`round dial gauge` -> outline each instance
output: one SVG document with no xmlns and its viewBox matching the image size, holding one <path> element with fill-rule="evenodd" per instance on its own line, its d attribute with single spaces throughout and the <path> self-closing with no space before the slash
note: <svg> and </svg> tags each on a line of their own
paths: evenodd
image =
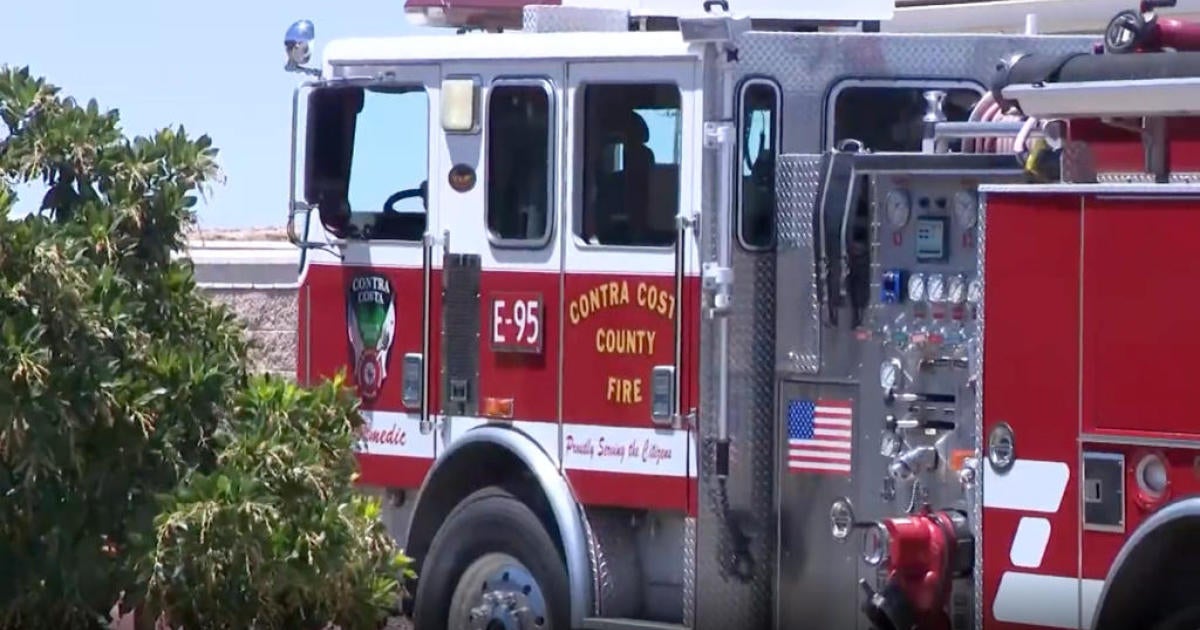
<svg viewBox="0 0 1200 630">
<path fill-rule="evenodd" d="M 886 195 L 885 199 L 886 211 L 888 219 L 892 226 L 898 228 L 904 226 L 908 221 L 910 214 L 910 201 L 908 195 L 903 191 L 897 189 L 893 189 Z"/>
<path fill-rule="evenodd" d="M 953 209 L 957 220 L 962 228 L 969 228 L 974 226 L 978 218 L 977 205 L 977 199 L 976 195 L 969 191 L 960 191 L 953 196 Z"/>
<path fill-rule="evenodd" d="M 945 301 L 945 284 L 944 277 L 940 274 L 931 274 L 928 278 L 927 282 L 928 286 L 928 297 L 931 302 L 939 303 Z"/>
<path fill-rule="evenodd" d="M 899 361 L 895 359 L 883 361 L 880 368 L 880 383 L 882 388 L 886 391 L 892 390 L 896 386 L 901 370 L 901 366 Z"/>
<path fill-rule="evenodd" d="M 983 288 L 981 280 L 978 278 L 972 278 L 968 284 L 967 293 L 967 298 L 969 302 L 976 305 L 980 303 L 982 299 L 982 294 Z"/>
<path fill-rule="evenodd" d="M 948 301 L 953 304 L 959 304 L 963 302 L 966 292 L 966 280 L 964 276 L 958 275 L 954 275 L 949 278 L 947 292 Z"/>
<path fill-rule="evenodd" d="M 925 290 L 926 284 L 924 275 L 919 273 L 915 273 L 909 276 L 907 288 L 908 296 L 909 301 L 918 302 L 925 300 Z"/>
</svg>

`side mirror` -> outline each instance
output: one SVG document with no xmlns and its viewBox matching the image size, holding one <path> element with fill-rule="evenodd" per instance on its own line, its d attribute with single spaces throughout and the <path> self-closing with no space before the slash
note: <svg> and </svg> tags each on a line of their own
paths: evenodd
<svg viewBox="0 0 1200 630">
<path fill-rule="evenodd" d="M 349 217 L 347 194 L 357 117 L 363 106 L 363 89 L 359 87 L 326 87 L 315 88 L 308 96 L 304 168 L 304 198 L 309 205 L 317 207 L 322 223 L 338 236 L 342 236 Z"/>
</svg>

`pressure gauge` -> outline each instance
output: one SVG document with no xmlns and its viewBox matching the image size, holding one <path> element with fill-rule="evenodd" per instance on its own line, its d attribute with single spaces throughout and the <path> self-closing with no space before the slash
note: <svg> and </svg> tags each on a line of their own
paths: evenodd
<svg viewBox="0 0 1200 630">
<path fill-rule="evenodd" d="M 932 274 L 927 278 L 928 290 L 928 298 L 930 302 L 937 303 L 945 302 L 945 284 L 944 277 L 940 274 Z"/>
<path fill-rule="evenodd" d="M 953 198 L 953 207 L 956 218 L 960 226 L 965 229 L 973 227 L 977 223 L 978 214 L 977 210 L 978 204 L 976 195 L 970 191 L 963 190 L 955 194 Z"/>
<path fill-rule="evenodd" d="M 914 273 L 909 276 L 907 289 L 908 295 L 908 300 L 912 302 L 919 302 L 925 300 L 925 294 L 926 284 L 924 275 L 919 273 Z"/>
<path fill-rule="evenodd" d="M 970 280 L 967 290 L 967 298 L 970 303 L 977 305 L 981 303 L 982 299 L 983 288 L 982 281 L 977 277 Z"/>
<path fill-rule="evenodd" d="M 948 292 L 948 301 L 952 304 L 962 304 L 966 293 L 966 280 L 964 276 L 960 275 L 952 275 L 949 279 L 947 290 Z"/>
<path fill-rule="evenodd" d="M 880 369 L 880 382 L 881 386 L 884 391 L 890 391 L 895 388 L 902 370 L 901 362 L 897 359 L 893 358 L 882 362 Z"/>
<path fill-rule="evenodd" d="M 889 221 L 893 227 L 898 228 L 903 227 L 908 221 L 910 214 L 910 200 L 907 193 L 898 189 L 893 189 L 886 194 L 885 203 L 887 215 Z"/>
</svg>

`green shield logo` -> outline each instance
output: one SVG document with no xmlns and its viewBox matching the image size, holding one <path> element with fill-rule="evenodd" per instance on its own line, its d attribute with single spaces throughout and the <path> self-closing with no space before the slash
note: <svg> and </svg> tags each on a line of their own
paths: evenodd
<svg viewBox="0 0 1200 630">
<path fill-rule="evenodd" d="M 392 285 L 386 276 L 374 273 L 356 275 L 350 282 L 347 299 L 347 316 L 350 342 L 355 354 L 355 376 L 360 395 L 365 399 L 372 399 L 376 397 L 387 375 L 387 356 L 394 337 L 395 327 L 395 298 Z"/>
</svg>

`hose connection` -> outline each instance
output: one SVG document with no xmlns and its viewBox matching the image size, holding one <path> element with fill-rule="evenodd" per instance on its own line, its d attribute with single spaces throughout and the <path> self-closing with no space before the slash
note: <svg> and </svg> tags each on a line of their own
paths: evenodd
<svg viewBox="0 0 1200 630">
<path fill-rule="evenodd" d="M 861 609 L 876 630 L 950 630 L 951 624 L 947 608 L 954 580 L 968 576 L 973 572 L 975 541 L 966 514 L 955 510 L 932 511 L 927 506 L 915 515 L 882 519 L 865 530 L 863 561 L 884 573 L 883 586 L 877 592 L 866 579 L 858 582 L 866 595 Z"/>
</svg>

